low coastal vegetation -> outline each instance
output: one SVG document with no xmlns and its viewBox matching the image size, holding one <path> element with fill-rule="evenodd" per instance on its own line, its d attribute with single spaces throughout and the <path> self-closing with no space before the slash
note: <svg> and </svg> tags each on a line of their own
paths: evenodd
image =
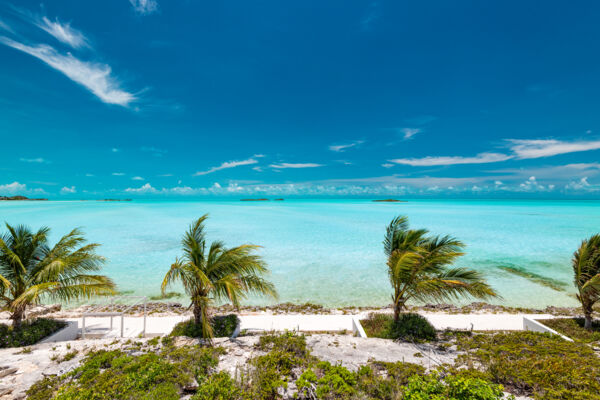
<svg viewBox="0 0 600 400">
<path fill-rule="evenodd" d="M 162 285 L 162 292 L 166 294 L 166 289 L 175 282 L 181 282 L 192 303 L 195 326 L 201 327 L 202 337 L 209 340 L 214 336 L 210 310 L 215 301 L 226 300 L 238 308 L 241 301 L 249 294 L 260 294 L 277 298 L 277 293 L 273 284 L 262 277 L 269 272 L 263 259 L 254 252 L 259 246 L 246 244 L 231 248 L 227 248 L 222 241 L 217 241 L 207 244 L 204 224 L 209 215 L 204 215 L 192 223 L 182 240 L 183 257 L 176 259 L 165 276 Z"/>
<path fill-rule="evenodd" d="M 427 372 L 424 367 L 412 363 L 371 361 L 354 370 L 316 358 L 310 353 L 304 336 L 291 333 L 261 336 L 255 346 L 259 354 L 250 359 L 247 365 L 237 369 L 233 376 L 225 371 L 219 371 L 219 357 L 225 354 L 225 349 L 186 345 L 178 347 L 170 338 L 134 344 L 122 350 L 103 350 L 90 352 L 79 367 L 63 375 L 47 377 L 34 384 L 27 393 L 30 400 L 129 399 L 158 399 L 175 400 L 187 395 L 193 400 L 221 399 L 226 400 L 266 400 L 288 398 L 305 399 L 352 399 L 415 400 L 422 399 L 499 400 L 504 398 L 503 387 L 484 377 L 482 373 L 472 369 L 455 370 L 439 369 Z"/>
<path fill-rule="evenodd" d="M 50 319 L 40 318 L 25 321 L 18 326 L 17 327 L 0 324 L 0 348 L 20 347 L 32 345 L 66 326 L 66 322 Z"/>
<path fill-rule="evenodd" d="M 484 378 L 503 385 L 510 392 L 521 395 L 530 396 L 536 399 L 574 399 L 578 400 L 591 399 L 600 399 L 600 359 L 590 346 L 580 343 L 568 342 L 555 335 L 524 331 L 508 333 L 478 334 L 471 336 L 463 336 L 458 342 L 459 349 L 467 352 L 459 360 L 458 366 L 470 368 L 477 365 L 483 373 Z"/>
<path fill-rule="evenodd" d="M 594 321 L 590 329 L 585 328 L 585 318 L 557 318 L 555 319 L 546 319 L 538 321 L 544 325 L 549 327 L 562 334 L 576 341 L 584 343 L 593 343 L 600 342 L 600 321 Z"/>
<path fill-rule="evenodd" d="M 389 339 L 394 339 L 412 342 L 432 341 L 436 339 L 436 330 L 426 318 L 416 313 L 402 313 L 396 322 L 392 315 L 372 313 L 367 318 L 360 321 L 368 337 L 373 337 Z"/>
<path fill-rule="evenodd" d="M 113 399 L 179 399 L 189 386 L 194 388 L 194 381 L 202 381 L 218 365 L 218 358 L 223 349 L 194 346 L 176 347 L 171 344 L 143 349 L 139 344 L 131 346 L 130 351 L 118 350 L 102 350 L 90 352 L 79 367 L 64 375 L 48 377 L 34 384 L 27 393 L 29 400 L 60 399 L 64 400 Z M 135 351 L 135 355 L 130 352 Z"/>
<path fill-rule="evenodd" d="M 213 337 L 231 337 L 235 331 L 239 323 L 239 318 L 234 314 L 227 315 L 222 315 L 212 316 L 210 321 Z M 169 336 L 185 336 L 195 338 L 203 338 L 203 327 L 195 322 L 195 320 L 189 320 L 176 324 Z"/>
</svg>

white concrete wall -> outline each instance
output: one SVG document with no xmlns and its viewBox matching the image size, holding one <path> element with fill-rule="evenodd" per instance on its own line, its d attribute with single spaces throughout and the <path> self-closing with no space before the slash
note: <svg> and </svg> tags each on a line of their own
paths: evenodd
<svg viewBox="0 0 600 400">
<path fill-rule="evenodd" d="M 66 321 L 67 325 L 62 329 L 47 337 L 38 343 L 48 343 L 64 341 L 76 340 L 79 334 L 78 327 L 78 321 Z"/>
<path fill-rule="evenodd" d="M 561 337 L 565 340 L 570 341 L 574 341 L 572 339 L 563 335 L 552 329 L 533 319 L 528 317 L 523 317 L 523 330 L 530 331 L 546 333 L 550 333 Z"/>
<path fill-rule="evenodd" d="M 366 338 L 368 337 L 361 324 L 360 321 L 359 317 L 356 316 L 352 318 L 352 329 L 355 335 L 362 338 Z"/>
</svg>

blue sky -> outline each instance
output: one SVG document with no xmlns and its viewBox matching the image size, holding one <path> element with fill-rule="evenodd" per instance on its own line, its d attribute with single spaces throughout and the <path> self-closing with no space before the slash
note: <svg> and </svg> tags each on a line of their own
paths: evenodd
<svg viewBox="0 0 600 400">
<path fill-rule="evenodd" d="M 600 191 L 600 23 L 600 2 L 509 1 L 497 2 L 467 1 L 234 1 L 139 0 L 20 2 L 0 2 L 0 157 L 0 195 L 19 194 L 57 198 L 245 196 L 262 195 L 291 196 L 570 197 L 597 198 Z"/>
</svg>

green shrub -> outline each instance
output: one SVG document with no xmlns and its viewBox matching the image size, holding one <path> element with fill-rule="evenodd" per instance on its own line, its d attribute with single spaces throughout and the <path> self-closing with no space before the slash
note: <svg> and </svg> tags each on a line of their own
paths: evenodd
<svg viewBox="0 0 600 400">
<path fill-rule="evenodd" d="M 20 327 L 16 329 L 8 325 L 0 324 L 0 348 L 6 348 L 27 346 L 35 344 L 46 337 L 65 327 L 67 325 L 65 322 L 51 319 L 39 318 L 39 319 L 23 321 Z"/>
<path fill-rule="evenodd" d="M 68 381 L 59 390 L 56 399 L 65 400 L 104 399 L 128 398 L 135 399 L 179 399 L 179 389 L 185 383 L 184 378 L 179 375 L 177 369 L 163 358 L 153 353 L 132 357 L 120 351 L 107 352 L 101 351 L 92 355 L 84 365 L 74 371 L 71 376 L 75 379 L 79 374 L 79 378 Z"/>
<path fill-rule="evenodd" d="M 400 314 L 399 322 L 395 323 L 392 315 L 384 314 L 370 314 L 368 318 L 360 321 L 369 337 L 374 337 L 403 340 L 416 342 L 431 341 L 436 339 L 436 333 L 435 329 L 426 318 L 418 314 L 412 313 Z"/>
<path fill-rule="evenodd" d="M 227 372 L 220 372 L 212 375 L 200 382 L 200 385 L 196 393 L 192 398 L 192 400 L 236 400 L 245 398 L 244 394 Z"/>
<path fill-rule="evenodd" d="M 47 400 L 52 399 L 58 388 L 61 382 L 61 378 L 56 376 L 49 376 L 42 379 L 34 383 L 26 392 L 28 400 Z"/>
<path fill-rule="evenodd" d="M 389 314 L 370 313 L 366 319 L 360 320 L 360 322 L 366 333 L 368 337 L 388 338 L 386 335 L 389 330 L 389 326 L 393 323 L 393 316 Z"/>
<path fill-rule="evenodd" d="M 519 332 L 475 335 L 471 338 L 462 338 L 458 344 L 461 349 L 469 352 L 458 361 L 470 366 L 475 362 L 481 365 L 487 377 L 494 382 L 501 384 L 515 394 L 531 396 L 537 399 L 572 399 L 576 400 L 591 399 L 600 399 L 600 359 L 588 345 L 566 341 L 555 335 L 525 331 Z"/>
<path fill-rule="evenodd" d="M 230 337 L 234 332 L 239 322 L 237 315 L 233 314 L 222 316 L 215 316 L 212 318 L 211 325 L 213 329 L 214 337 Z M 196 338 L 202 338 L 202 330 L 201 325 L 197 325 L 193 320 L 187 320 L 179 323 L 175 326 L 169 336 L 184 336 Z"/>
<path fill-rule="evenodd" d="M 204 348 L 197 346 L 189 346 L 178 348 L 167 346 L 158 353 L 147 353 L 136 356 L 130 355 L 120 350 L 107 351 L 103 350 L 88 354 L 81 365 L 71 372 L 60 377 L 45 378 L 32 386 L 27 393 L 28 397 L 37 400 L 59 399 L 64 400 L 79 400 L 90 399 L 95 400 L 128 399 L 162 400 L 179 399 L 183 387 L 195 381 L 205 382 L 218 363 L 218 355 L 222 353 L 223 349 Z"/>
<path fill-rule="evenodd" d="M 408 383 L 404 389 L 403 400 L 445 400 L 449 399 L 456 400 L 500 400 L 504 398 L 502 386 L 493 384 L 488 381 L 477 378 L 469 378 L 449 375 L 443 379 L 436 373 L 426 375 L 416 375 L 410 378 Z"/>
<path fill-rule="evenodd" d="M 246 389 L 251 393 L 254 398 L 263 399 L 273 399 L 278 398 L 278 393 L 279 388 L 286 388 L 288 379 L 294 368 L 305 368 L 312 363 L 316 362 L 315 358 L 311 356 L 306 346 L 306 338 L 302 335 L 297 335 L 292 332 L 288 332 L 278 335 L 269 335 L 261 336 L 257 344 L 257 348 L 268 353 L 254 358 L 249 361 L 251 368 L 249 379 L 253 384 Z"/>
<path fill-rule="evenodd" d="M 328 362 L 319 362 L 313 369 L 309 368 L 302 374 L 296 382 L 299 392 L 308 398 L 308 393 L 312 391 L 312 387 L 316 385 L 316 389 L 315 393 L 317 398 L 326 400 L 333 399 L 343 399 L 352 397 L 356 392 L 357 374 L 340 365 L 332 365 Z"/>
<path fill-rule="evenodd" d="M 294 332 L 287 331 L 281 334 L 260 336 L 257 346 L 260 350 L 264 351 L 277 350 L 289 353 L 299 358 L 305 358 L 309 356 L 309 352 L 306 346 L 306 337 L 301 334 L 297 334 Z"/>
<path fill-rule="evenodd" d="M 600 321 L 594 321 L 592 325 L 592 330 L 588 330 L 584 328 L 584 318 L 557 318 L 555 319 L 548 319 L 540 320 L 539 322 L 574 340 L 584 343 L 591 343 L 600 341 Z"/>
</svg>

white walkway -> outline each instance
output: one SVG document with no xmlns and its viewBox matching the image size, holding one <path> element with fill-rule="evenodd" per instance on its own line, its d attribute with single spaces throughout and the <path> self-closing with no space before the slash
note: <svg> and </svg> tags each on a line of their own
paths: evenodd
<svg viewBox="0 0 600 400">
<path fill-rule="evenodd" d="M 354 315 L 263 315 L 240 315 L 241 329 L 249 331 L 273 331 L 296 330 L 307 332 L 314 332 L 353 331 L 353 321 Z M 474 330 L 523 330 L 523 317 L 538 319 L 553 318 L 548 314 L 455 314 L 433 313 L 421 313 L 439 330 L 447 329 Z M 121 332 L 121 317 L 114 317 L 112 331 L 110 331 L 110 317 L 86 317 L 86 331 L 91 335 L 87 337 L 119 337 Z M 189 316 L 170 316 L 166 317 L 146 317 L 146 336 L 164 335 L 170 333 L 176 324 L 189 318 Z M 124 317 L 124 337 L 138 337 L 143 331 L 143 317 Z M 68 320 L 78 321 L 80 329 L 82 326 L 82 318 L 73 318 Z M 364 314 L 357 317 L 364 318 Z"/>
</svg>

